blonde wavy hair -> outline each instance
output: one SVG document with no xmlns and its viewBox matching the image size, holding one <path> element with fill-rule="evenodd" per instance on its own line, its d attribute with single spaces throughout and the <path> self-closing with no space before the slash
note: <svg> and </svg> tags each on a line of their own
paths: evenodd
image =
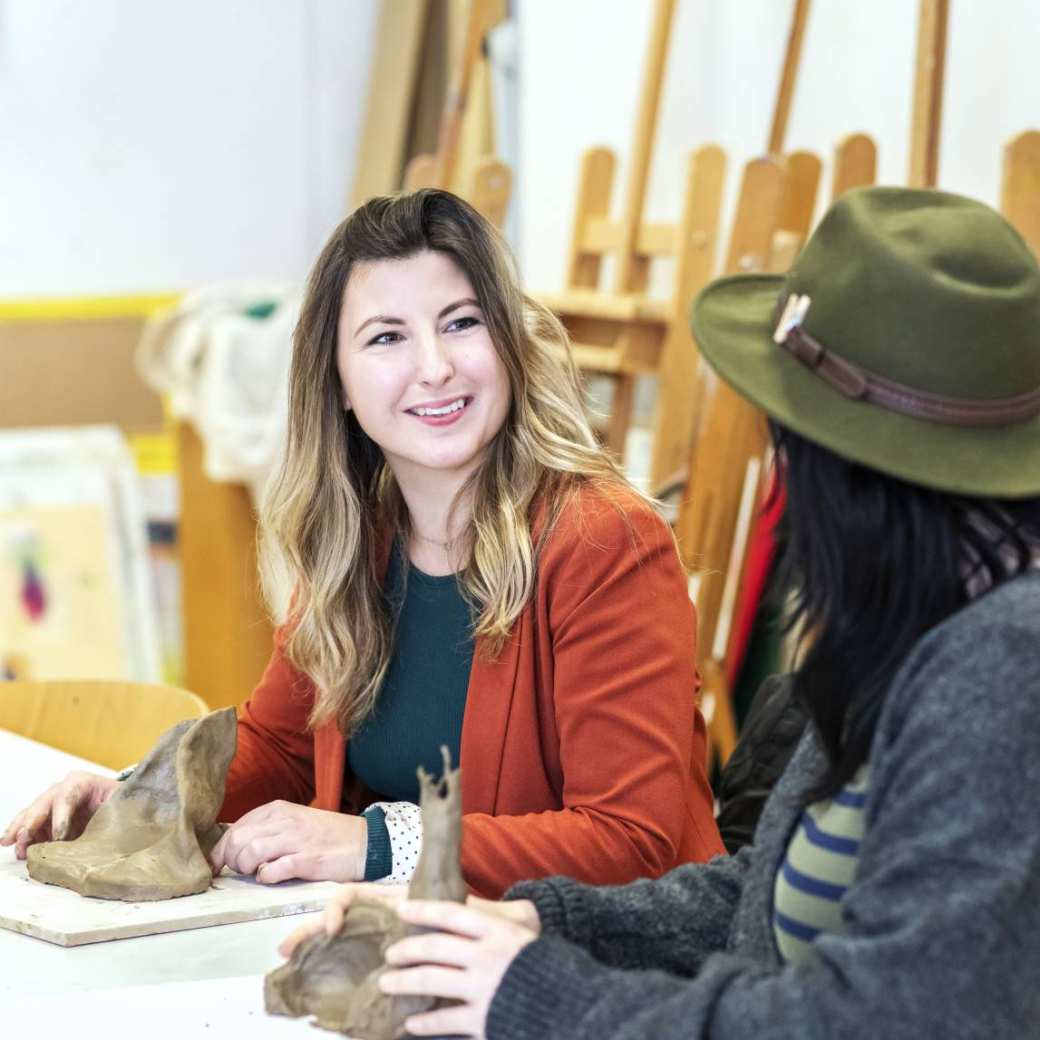
<svg viewBox="0 0 1040 1040">
<path fill-rule="evenodd" d="M 470 280 L 494 345 L 508 374 L 512 400 L 504 425 L 487 448 L 485 458 L 454 502 L 471 502 L 472 514 L 458 578 L 461 592 L 472 607 L 483 653 L 497 656 L 535 586 L 538 549 L 532 542 L 531 522 L 536 502 L 543 518 L 541 542 L 550 531 L 568 495 L 582 482 L 608 487 L 629 486 L 613 459 L 600 447 L 591 427 L 565 330 L 548 310 L 523 294 L 508 246 L 494 227 L 463 200 L 445 191 L 423 190 L 411 194 L 371 199 L 336 228 L 312 270 L 295 336 L 290 378 L 287 449 L 261 510 L 260 559 L 270 598 L 272 574 L 288 581 L 294 591 L 284 635 L 284 650 L 294 666 L 313 680 L 318 692 L 310 722 L 314 727 L 334 718 L 348 737 L 373 708 L 389 664 L 393 642 L 393 616 L 381 582 L 382 567 L 394 538 L 408 539 L 409 513 L 381 451 L 344 407 L 336 361 L 338 324 L 345 289 L 355 263 L 405 258 L 429 249 L 449 255 Z"/>
</svg>

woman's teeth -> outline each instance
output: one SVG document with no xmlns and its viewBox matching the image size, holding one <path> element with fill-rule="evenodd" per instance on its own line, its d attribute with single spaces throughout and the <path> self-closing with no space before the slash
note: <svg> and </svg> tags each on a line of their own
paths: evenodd
<svg viewBox="0 0 1040 1040">
<path fill-rule="evenodd" d="M 421 416 L 443 416 L 461 410 L 465 405 L 465 399 L 461 398 L 448 405 L 436 408 L 432 408 L 420 407 L 413 410 L 416 415 Z"/>
</svg>

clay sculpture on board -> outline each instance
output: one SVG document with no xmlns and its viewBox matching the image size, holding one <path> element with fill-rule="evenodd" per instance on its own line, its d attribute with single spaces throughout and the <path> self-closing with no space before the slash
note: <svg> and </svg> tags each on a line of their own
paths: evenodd
<svg viewBox="0 0 1040 1040">
<path fill-rule="evenodd" d="M 403 1024 L 410 1015 L 430 1009 L 437 1003 L 433 998 L 387 996 L 378 989 L 378 978 L 385 969 L 384 953 L 391 944 L 418 929 L 403 922 L 387 904 L 362 897 L 350 904 L 340 931 L 335 936 L 316 935 L 298 945 L 288 962 L 265 978 L 265 1009 L 270 1013 L 298 1017 L 312 1014 L 316 1025 L 345 1034 L 357 1040 L 398 1040 L 408 1035 Z M 408 889 L 410 898 L 464 901 L 467 894 L 460 867 L 461 823 L 460 772 L 450 768 L 450 755 L 443 747 L 444 773 L 438 782 L 419 767 L 423 832 L 423 847 Z"/>
<path fill-rule="evenodd" d="M 223 831 L 215 820 L 223 802 L 225 777 L 236 748 L 237 723 L 233 707 L 193 720 L 185 720 L 168 730 L 128 778 L 98 809 L 80 836 L 72 841 L 53 841 L 30 846 L 27 857 L 28 874 L 35 880 L 70 888 L 84 896 L 137 902 L 166 899 L 206 891 L 213 879 L 207 856 Z"/>
</svg>

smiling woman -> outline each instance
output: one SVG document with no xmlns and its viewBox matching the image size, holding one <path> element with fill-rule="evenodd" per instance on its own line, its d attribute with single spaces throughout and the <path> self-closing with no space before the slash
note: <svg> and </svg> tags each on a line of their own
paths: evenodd
<svg viewBox="0 0 1040 1040">
<path fill-rule="evenodd" d="M 495 229 L 462 200 L 440 190 L 370 200 L 335 230 L 313 269 L 294 342 L 287 454 L 262 511 L 265 569 L 290 574 L 296 591 L 262 682 L 243 706 L 221 819 L 234 822 L 211 855 L 213 867 L 256 873 L 259 879 L 408 880 L 422 844 L 416 767 L 436 768 L 444 744 L 462 767 L 463 875 L 473 891 L 496 896 L 520 879 L 561 873 L 599 883 L 632 880 L 722 852 L 704 772 L 704 725 L 697 710 L 693 612 L 671 532 L 595 441 L 563 329 L 551 314 L 523 294 L 509 252 Z"/>
</svg>

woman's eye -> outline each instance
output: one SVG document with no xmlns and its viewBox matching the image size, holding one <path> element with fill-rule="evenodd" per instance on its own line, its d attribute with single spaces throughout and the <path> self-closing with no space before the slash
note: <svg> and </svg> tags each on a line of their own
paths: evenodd
<svg viewBox="0 0 1040 1040">
<path fill-rule="evenodd" d="M 374 337 L 367 342 L 365 346 L 384 345 L 390 345 L 397 342 L 402 338 L 400 334 L 395 332 L 384 332 Z"/>
<path fill-rule="evenodd" d="M 479 324 L 479 320 L 475 317 L 471 316 L 465 316 L 453 320 L 446 328 L 446 331 L 462 331 Z"/>
</svg>

